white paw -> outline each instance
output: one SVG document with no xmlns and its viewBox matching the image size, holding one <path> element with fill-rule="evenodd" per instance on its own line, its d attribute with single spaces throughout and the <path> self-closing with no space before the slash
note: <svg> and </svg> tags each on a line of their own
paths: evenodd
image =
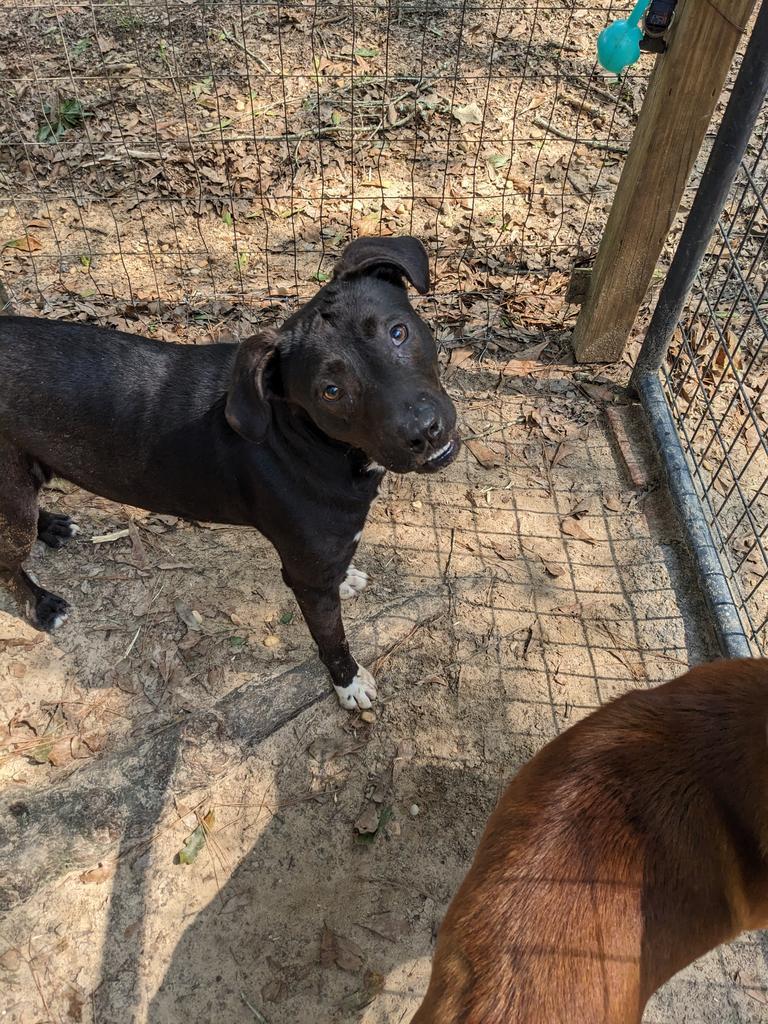
<svg viewBox="0 0 768 1024">
<path fill-rule="evenodd" d="M 350 711 L 371 709 L 373 700 L 377 697 L 377 690 L 375 680 L 368 670 L 360 666 L 351 684 L 346 687 L 333 686 L 337 695 L 340 703 L 343 708 Z"/>
<path fill-rule="evenodd" d="M 80 532 L 80 527 L 76 523 L 72 522 L 68 526 L 69 534 L 70 538 L 77 536 Z"/>
<path fill-rule="evenodd" d="M 61 627 L 68 619 L 68 613 L 64 612 L 65 613 L 60 613 L 55 616 L 51 624 L 51 631 L 54 631 Z"/>
<path fill-rule="evenodd" d="M 340 584 L 339 593 L 342 600 L 352 599 L 358 596 L 366 586 L 368 581 L 368 575 L 363 571 L 356 569 L 354 565 L 350 564 L 344 581 Z"/>
</svg>

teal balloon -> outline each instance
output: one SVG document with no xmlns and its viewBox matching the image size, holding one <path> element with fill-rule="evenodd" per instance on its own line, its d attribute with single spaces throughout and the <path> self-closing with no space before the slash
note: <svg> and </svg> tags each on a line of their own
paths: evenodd
<svg viewBox="0 0 768 1024">
<path fill-rule="evenodd" d="M 608 71 L 618 75 L 627 67 L 635 63 L 640 57 L 640 41 L 642 37 L 642 30 L 636 25 L 627 20 L 620 20 L 603 29 L 598 38 L 597 44 L 598 60 L 602 67 Z"/>
</svg>

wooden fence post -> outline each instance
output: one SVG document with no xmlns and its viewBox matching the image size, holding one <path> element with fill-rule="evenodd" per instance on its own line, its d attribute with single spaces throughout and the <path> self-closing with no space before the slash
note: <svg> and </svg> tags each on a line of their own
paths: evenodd
<svg viewBox="0 0 768 1024">
<path fill-rule="evenodd" d="M 620 358 L 645 295 L 689 176 L 722 91 L 738 44 L 749 20 L 756 0 L 680 0 L 667 52 L 658 56 L 591 276 L 588 293 L 574 330 L 573 345 L 577 360 L 584 362 L 613 362 Z"/>
</svg>

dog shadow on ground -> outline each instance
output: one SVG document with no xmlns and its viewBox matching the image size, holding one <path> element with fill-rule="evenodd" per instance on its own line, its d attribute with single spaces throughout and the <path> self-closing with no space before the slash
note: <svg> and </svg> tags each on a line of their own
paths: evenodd
<svg viewBox="0 0 768 1024">
<path fill-rule="evenodd" d="M 395 786 L 394 820 L 401 832 L 379 837 L 370 846 L 356 843 L 352 823 L 358 808 L 328 806 L 329 799 L 311 799 L 306 757 L 293 768 L 279 773 L 270 802 L 275 815 L 228 880 L 179 936 L 168 965 L 158 966 L 152 944 L 143 938 L 147 918 L 165 919 L 176 936 L 179 924 L 155 905 L 151 851 L 135 843 L 146 831 L 126 829 L 112 895 L 101 983 L 93 997 L 99 1024 L 130 1020 L 160 1024 L 171 1024 L 188 1017 L 243 1022 L 266 1020 L 270 1024 L 307 1024 L 333 1020 L 374 1024 L 407 1021 L 426 983 L 432 936 L 473 855 L 482 828 L 502 787 L 499 761 L 475 762 L 476 767 L 407 761 Z M 156 788 L 141 794 L 143 820 L 161 821 L 179 751 L 170 735 L 151 773 Z M 504 758 L 506 778 L 550 737 L 531 733 L 526 720 L 516 725 L 519 735 L 508 737 Z M 342 952 L 325 967 L 319 962 L 325 926 L 342 941 Z M 414 819 L 408 811 L 415 802 L 423 811 Z M 127 1007 L 136 1007 L 136 1017 L 126 1017 Z M 673 551 L 665 550 L 665 557 L 677 560 Z"/>
<path fill-rule="evenodd" d="M 431 954 L 431 936 L 475 849 L 478 817 L 486 818 L 498 792 L 485 777 L 466 769 L 410 763 L 399 778 L 394 821 L 403 823 L 371 844 L 356 843 L 351 823 L 335 821 L 333 837 L 327 832 L 328 806 L 310 801 L 297 802 L 293 785 L 282 785 L 276 796 L 277 813 L 221 891 L 195 918 L 181 936 L 146 1015 L 149 1024 L 163 1024 L 190 1019 L 307 1024 L 321 1021 L 404 1020 L 415 1000 L 397 981 L 393 992 L 388 977 L 401 966 Z M 441 823 L 431 858 L 424 858 L 425 834 L 430 831 L 429 810 L 413 819 L 408 809 L 416 794 L 425 808 L 433 807 Z M 425 979 L 418 978 L 417 995 Z"/>
</svg>

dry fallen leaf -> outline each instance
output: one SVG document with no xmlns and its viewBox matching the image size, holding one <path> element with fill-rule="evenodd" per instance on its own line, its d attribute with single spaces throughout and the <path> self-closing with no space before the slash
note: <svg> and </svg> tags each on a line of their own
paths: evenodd
<svg viewBox="0 0 768 1024">
<path fill-rule="evenodd" d="M 473 354 L 473 349 L 469 348 L 455 348 L 450 351 L 449 355 L 448 366 L 444 373 L 444 377 L 450 377 L 461 367 L 465 365 L 471 358 Z"/>
<path fill-rule="evenodd" d="M 580 382 L 579 386 L 583 393 L 594 401 L 601 402 L 615 402 L 617 398 L 616 393 L 611 389 L 603 385 L 594 383 Z"/>
<path fill-rule="evenodd" d="M 386 234 L 390 232 L 380 230 L 382 226 L 381 218 L 379 214 L 373 213 L 360 218 L 355 221 L 355 228 L 357 233 L 361 235 L 370 236 L 378 235 L 381 233 Z"/>
<path fill-rule="evenodd" d="M 362 950 L 356 944 L 332 931 L 328 926 L 324 924 L 321 936 L 320 953 L 320 965 L 325 968 L 335 965 L 344 970 L 356 972 L 364 965 L 364 956 Z"/>
<path fill-rule="evenodd" d="M 363 748 L 364 744 L 351 737 L 318 737 L 309 745 L 307 753 L 314 759 L 322 763 L 328 762 L 335 757 L 347 756 Z"/>
<path fill-rule="evenodd" d="M 565 459 L 576 454 L 578 450 L 576 446 L 566 441 L 561 441 L 558 445 L 555 451 L 550 464 L 551 468 L 554 468 L 558 465 Z"/>
<path fill-rule="evenodd" d="M 0 969 L 9 972 L 16 972 L 22 966 L 23 960 L 21 956 L 16 949 L 8 948 L 0 957 Z"/>
<path fill-rule="evenodd" d="M 733 331 L 726 330 L 726 345 L 722 340 L 718 341 L 714 354 L 712 364 L 719 372 L 721 376 L 732 374 L 736 371 L 741 371 L 743 367 L 742 357 L 739 348 L 739 341 Z"/>
<path fill-rule="evenodd" d="M 567 517 L 561 521 L 561 531 L 566 535 L 593 545 L 597 543 L 595 539 L 585 531 L 575 518 Z"/>
<path fill-rule="evenodd" d="M 10 248 L 22 252 L 36 252 L 42 248 L 42 242 L 34 236 L 27 234 L 19 238 L 11 240 L 5 243 L 4 248 Z"/>
<path fill-rule="evenodd" d="M 147 563 L 147 555 L 145 547 L 141 539 L 136 521 L 130 519 L 128 528 L 129 536 L 131 541 L 133 561 L 135 566 L 140 569 L 146 568 Z"/>
<path fill-rule="evenodd" d="M 73 760 L 72 742 L 70 736 L 56 741 L 50 748 L 47 755 L 47 759 L 49 763 L 56 767 L 60 767 L 67 764 Z"/>
<path fill-rule="evenodd" d="M 517 352 L 507 365 L 513 367 L 516 361 L 533 361 L 538 360 L 543 352 L 551 342 L 551 338 L 543 341 Z"/>
<path fill-rule="evenodd" d="M 106 733 L 100 732 L 92 732 L 73 740 L 73 755 L 79 757 L 85 757 L 99 752 L 105 747 L 108 737 Z"/>
<path fill-rule="evenodd" d="M 460 366 L 467 362 L 471 357 L 474 349 L 465 347 L 451 349 L 449 356 L 449 365 L 454 366 Z"/>
<path fill-rule="evenodd" d="M 590 514 L 592 510 L 592 502 L 591 498 L 584 498 L 569 512 L 569 517 L 579 519 L 586 515 Z"/>
<path fill-rule="evenodd" d="M 96 868 L 90 869 L 83 872 L 79 875 L 79 881 L 84 884 L 98 884 L 102 883 L 114 875 L 116 866 L 113 862 L 105 864 L 100 863 Z"/>
<path fill-rule="evenodd" d="M 42 642 L 42 637 L 27 638 L 25 637 L 0 637 L 0 653 L 4 653 L 7 649 L 14 648 L 23 648 L 25 649 L 33 647 Z"/>
<path fill-rule="evenodd" d="M 556 563 L 548 561 L 546 557 L 533 545 L 529 545 L 524 542 L 521 545 L 526 556 L 539 559 L 546 573 L 554 578 L 562 576 L 565 570 L 564 567 Z"/>
<path fill-rule="evenodd" d="M 102 54 L 113 50 L 117 48 L 117 43 L 109 36 L 102 34 L 96 34 L 96 40 L 97 44 Z"/>
<path fill-rule="evenodd" d="M 453 116 L 463 125 L 472 124 L 482 124 L 483 120 L 483 114 L 482 110 L 476 102 L 472 102 L 464 106 L 458 107 L 453 107 L 452 112 Z"/>
<path fill-rule="evenodd" d="M 465 446 L 471 453 L 482 467 L 488 469 L 497 468 L 503 466 L 504 462 L 504 456 L 498 454 L 478 439 L 470 439 L 464 442 Z"/>
<path fill-rule="evenodd" d="M 189 865 L 193 864 L 206 842 L 209 833 L 213 827 L 215 820 L 215 813 L 212 809 L 200 820 L 198 826 L 187 838 L 183 846 L 177 855 L 179 864 Z"/>
<path fill-rule="evenodd" d="M 603 495 L 603 504 L 606 509 L 615 512 L 622 512 L 626 509 L 618 494 L 611 492 Z"/>
<path fill-rule="evenodd" d="M 511 540 L 490 541 L 490 546 L 499 558 L 506 561 L 514 561 L 520 557 L 519 545 Z"/>
<path fill-rule="evenodd" d="M 539 410 L 533 409 L 528 414 L 527 420 L 529 424 L 537 427 L 546 439 L 555 442 L 561 442 L 563 431 L 559 429 L 551 422 L 549 417 L 542 414 Z"/>
<path fill-rule="evenodd" d="M 201 614 L 196 610 L 193 609 L 181 600 L 175 602 L 175 609 L 179 617 L 190 630 L 195 631 L 200 631 L 203 619 Z"/>
</svg>

